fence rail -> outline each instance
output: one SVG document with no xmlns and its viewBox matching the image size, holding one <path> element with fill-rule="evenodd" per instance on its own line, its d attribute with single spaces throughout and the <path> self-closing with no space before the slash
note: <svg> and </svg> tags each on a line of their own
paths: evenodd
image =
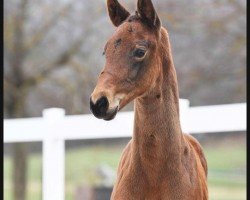
<svg viewBox="0 0 250 200">
<path fill-rule="evenodd" d="M 65 145 L 65 140 L 93 139 L 110 138 L 118 138 L 131 137 L 133 130 L 133 112 L 122 112 L 117 115 L 115 119 L 109 122 L 97 119 L 91 115 L 85 115 L 65 116 L 65 110 L 58 108 L 52 108 L 43 110 L 43 117 L 39 118 L 15 119 L 4 119 L 4 143 L 23 142 L 35 142 L 39 141 L 43 142 L 43 200 L 64 200 L 64 173 Z M 219 105 L 191 107 L 189 105 L 189 101 L 185 99 L 180 99 L 180 118 L 183 132 L 188 133 L 230 132 L 231 131 L 246 131 L 246 103 Z"/>
</svg>

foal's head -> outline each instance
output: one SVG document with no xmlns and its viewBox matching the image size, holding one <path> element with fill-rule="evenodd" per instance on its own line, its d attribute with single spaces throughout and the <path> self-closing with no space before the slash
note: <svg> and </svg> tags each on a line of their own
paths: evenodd
<svg viewBox="0 0 250 200">
<path fill-rule="evenodd" d="M 106 62 L 104 68 L 99 76 L 97 84 L 90 98 L 90 107 L 93 114 L 98 118 L 106 120 L 110 120 L 114 118 L 118 110 L 119 110 L 131 101 L 137 97 L 142 96 L 153 87 L 159 74 L 160 50 L 159 52 L 160 35 L 161 23 L 151 1 L 152 0 L 138 0 L 137 9 L 134 15 L 130 15 L 130 13 L 115 0 L 107 0 L 108 13 L 112 22 L 117 28 L 113 35 L 107 42 L 104 48 L 104 54 L 106 58 Z"/>
</svg>

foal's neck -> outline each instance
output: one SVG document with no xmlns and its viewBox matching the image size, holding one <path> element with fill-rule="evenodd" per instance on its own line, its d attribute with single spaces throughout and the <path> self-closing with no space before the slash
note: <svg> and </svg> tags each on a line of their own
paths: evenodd
<svg viewBox="0 0 250 200">
<path fill-rule="evenodd" d="M 153 89 L 143 96 L 136 99 L 135 102 L 135 118 L 133 139 L 137 150 L 140 156 L 144 156 L 146 161 L 148 159 L 156 164 L 158 160 L 160 163 L 168 158 L 172 158 L 176 161 L 180 160 L 180 152 L 183 141 L 183 137 L 180 124 L 179 113 L 179 98 L 176 74 L 171 55 L 171 52 L 168 39 L 166 35 L 163 35 L 163 40 L 162 45 L 166 47 L 160 50 L 164 52 L 160 63 L 161 73 L 157 82 Z"/>
</svg>

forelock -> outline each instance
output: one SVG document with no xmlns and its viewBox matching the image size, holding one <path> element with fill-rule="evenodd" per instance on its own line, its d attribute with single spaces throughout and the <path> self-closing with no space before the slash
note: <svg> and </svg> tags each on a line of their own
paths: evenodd
<svg viewBox="0 0 250 200">
<path fill-rule="evenodd" d="M 135 14 L 128 17 L 127 21 L 130 22 L 141 21 L 141 19 L 138 13 L 139 12 L 135 12 Z"/>
</svg>

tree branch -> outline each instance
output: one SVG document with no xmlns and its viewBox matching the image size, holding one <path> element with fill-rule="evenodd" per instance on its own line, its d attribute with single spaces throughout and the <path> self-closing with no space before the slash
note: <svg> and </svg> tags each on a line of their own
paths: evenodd
<svg viewBox="0 0 250 200">
<path fill-rule="evenodd" d="M 26 79 L 25 81 L 25 85 L 28 86 L 32 86 L 36 85 L 43 80 L 51 73 L 56 70 L 60 68 L 67 63 L 68 63 L 73 55 L 78 52 L 81 46 L 85 40 L 81 37 L 73 43 L 73 45 L 64 51 L 55 61 L 50 64 L 50 67 L 47 68 L 42 71 L 36 76 L 31 77 Z"/>
<path fill-rule="evenodd" d="M 39 45 L 44 38 L 45 34 L 51 29 L 51 27 L 56 25 L 59 20 L 60 19 L 67 14 L 71 7 L 72 7 L 72 3 L 69 3 L 56 13 L 54 15 L 49 21 L 44 23 L 44 25 L 40 28 L 38 28 L 33 34 L 32 32 L 32 36 L 28 38 L 28 40 L 25 45 L 25 49 L 28 51 L 32 50 L 35 46 Z M 53 12 L 53 10 L 50 11 Z"/>
</svg>

